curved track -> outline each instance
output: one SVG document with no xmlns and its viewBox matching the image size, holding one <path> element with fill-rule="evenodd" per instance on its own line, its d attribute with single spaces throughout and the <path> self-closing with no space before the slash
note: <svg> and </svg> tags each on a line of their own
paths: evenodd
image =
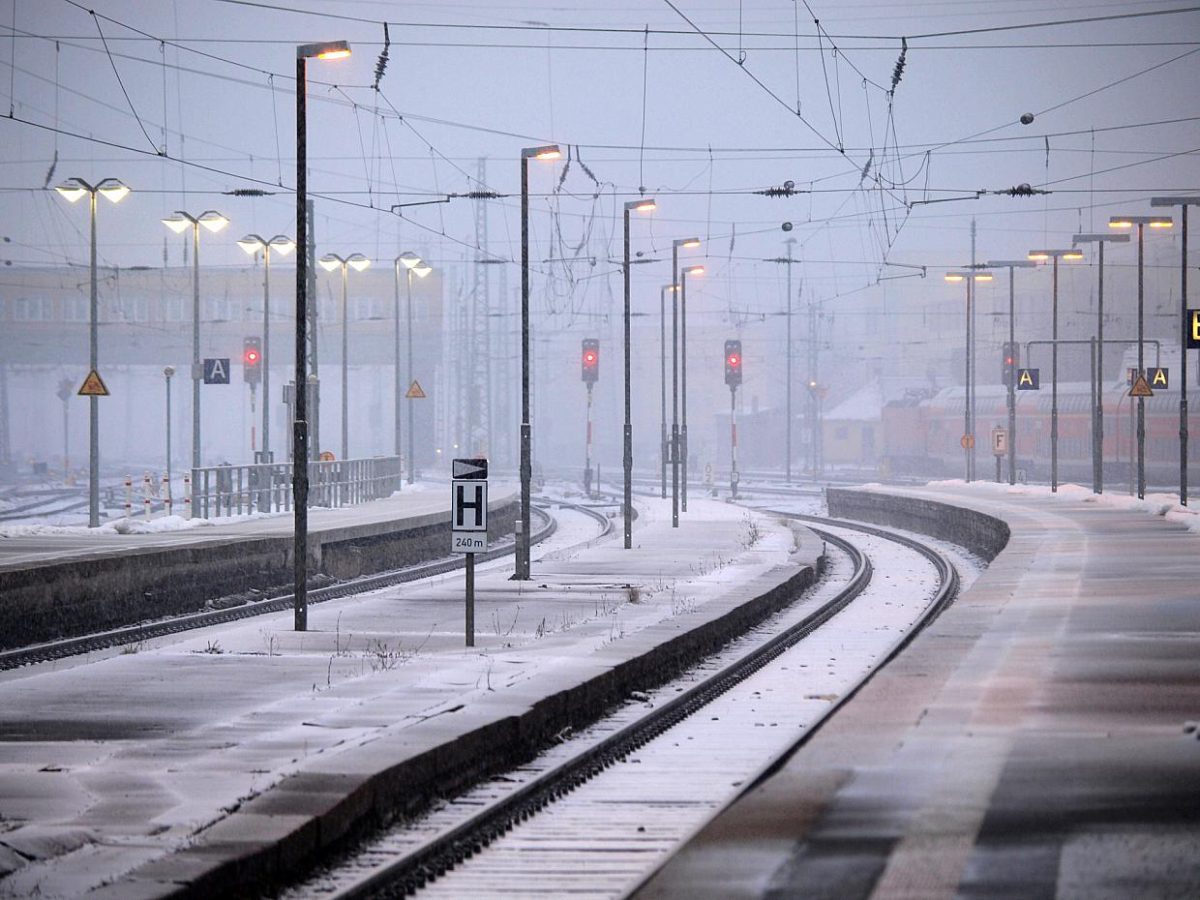
<svg viewBox="0 0 1200 900">
<path fill-rule="evenodd" d="M 509 779 L 523 782 L 513 789 L 495 790 L 497 795 L 478 809 L 476 798 L 467 803 L 474 811 L 449 824 L 408 827 L 404 823 L 338 863 L 287 895 L 299 897 L 315 893 L 342 898 L 399 897 L 418 891 L 527 820 L 630 755 L 773 662 L 845 609 L 869 584 L 873 570 L 870 561 L 850 542 L 818 527 L 813 530 L 852 559 L 853 572 L 844 587 L 818 607 L 693 686 L 678 689 L 678 694 L 647 713 L 639 712 L 635 720 L 608 728 L 609 734 L 591 742 L 569 758 L 534 772 L 536 763 Z M 957 589 L 957 572 L 939 552 L 907 537 L 865 526 L 782 512 L 777 514 L 861 531 L 901 543 L 930 560 L 936 570 L 939 587 L 921 622 L 929 621 L 949 603 Z M 882 665 L 904 646 L 906 638 L 878 664 Z"/>
</svg>

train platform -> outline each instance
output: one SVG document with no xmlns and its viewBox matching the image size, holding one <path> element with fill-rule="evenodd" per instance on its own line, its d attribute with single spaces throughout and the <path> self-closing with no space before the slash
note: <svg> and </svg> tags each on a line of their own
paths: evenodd
<svg viewBox="0 0 1200 900">
<path fill-rule="evenodd" d="M 91 559 L 183 545 L 228 544 L 267 536 L 280 537 L 293 534 L 294 515 L 290 512 L 233 516 L 210 520 L 177 516 L 146 518 L 139 514 L 126 519 L 114 519 L 97 528 L 21 525 L 0 526 L 0 571 L 73 560 Z M 315 535 L 376 526 L 387 526 L 399 520 L 449 514 L 450 493 L 446 482 L 417 482 L 388 497 L 353 506 L 337 508 L 310 507 L 309 530 Z M 492 496 L 516 493 L 516 484 L 492 484 Z"/>
<path fill-rule="evenodd" d="M 634 892 L 637 898 L 911 898 L 978 897 L 1159 898 L 1200 896 L 1200 641 L 1200 535 L 1185 522 L 1195 515 L 1163 514 L 1171 505 L 1101 499 L 1071 485 L 1053 497 L 1043 490 L 960 483 L 905 490 L 829 492 L 830 512 L 904 527 L 938 519 L 937 503 L 965 507 L 1002 519 L 1011 531 L 1007 545 L 973 584 L 899 656 L 842 705 L 805 744 L 749 788 L 671 857 Z"/>
<path fill-rule="evenodd" d="M 638 688 L 664 670 L 674 670 L 722 643 L 730 630 L 768 614 L 813 578 L 822 543 L 809 531 L 722 502 L 695 499 L 678 529 L 672 529 L 667 501 L 640 501 L 632 552 L 622 549 L 620 527 L 600 537 L 595 519 L 564 509 L 555 535 L 534 548 L 531 582 L 511 581 L 511 558 L 477 565 L 474 646 L 466 646 L 463 573 L 452 573 L 309 607 L 309 631 L 294 632 L 291 613 L 273 614 L 63 661 L 0 672 L 0 896 L 121 898 L 237 896 L 265 884 L 367 822 L 441 794 L 494 766 L 525 758 L 531 749 Z"/>
<path fill-rule="evenodd" d="M 290 592 L 294 576 L 294 518 L 291 512 L 237 516 L 211 520 L 131 517 L 96 528 L 9 525 L 0 528 L 0 651 L 202 610 L 213 603 L 223 608 Z M 447 482 L 420 482 L 385 498 L 342 508 L 310 507 L 307 539 L 308 573 L 313 585 L 354 578 L 389 569 L 444 558 L 450 551 L 445 529 L 450 515 L 450 492 Z M 494 541 L 511 534 L 519 505 L 519 485 L 496 480 L 489 490 L 489 528 Z"/>
</svg>

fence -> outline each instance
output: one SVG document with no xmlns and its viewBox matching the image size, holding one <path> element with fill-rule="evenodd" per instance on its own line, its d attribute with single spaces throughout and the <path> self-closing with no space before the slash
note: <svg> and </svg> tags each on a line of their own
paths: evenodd
<svg viewBox="0 0 1200 900">
<path fill-rule="evenodd" d="M 271 463 L 248 465 L 222 465 L 191 469 L 191 515 L 206 518 L 260 512 L 289 511 L 292 506 L 292 463 Z M 393 456 L 337 461 L 309 462 L 309 507 L 339 507 L 353 505 L 388 496 L 400 489 L 402 478 L 401 458 Z"/>
</svg>

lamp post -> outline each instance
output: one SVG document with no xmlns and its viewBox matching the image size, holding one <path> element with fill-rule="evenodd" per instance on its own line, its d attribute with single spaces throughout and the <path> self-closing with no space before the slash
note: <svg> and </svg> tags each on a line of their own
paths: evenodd
<svg viewBox="0 0 1200 900">
<path fill-rule="evenodd" d="M 560 158 L 561 153 L 557 145 L 547 145 L 525 149 L 521 153 L 521 386 L 522 419 L 520 429 L 520 474 L 521 491 L 520 510 L 521 520 L 517 543 L 515 580 L 528 580 L 530 576 L 530 550 L 529 531 L 530 527 L 531 437 L 529 391 L 529 297 L 530 293 L 528 227 L 528 163 L 530 159 L 550 160 Z"/>
<path fill-rule="evenodd" d="M 171 379 L 177 370 L 172 366 L 166 366 L 163 370 L 165 382 L 165 425 L 166 457 L 166 478 L 167 486 L 166 501 L 170 512 L 170 504 L 172 480 L 172 474 L 171 470 L 172 460 L 171 433 Z"/>
<path fill-rule="evenodd" d="M 93 185 L 78 177 L 73 177 L 56 188 L 57 192 L 71 203 L 78 202 L 86 193 L 89 197 L 90 254 L 89 372 L 96 372 L 98 364 L 98 290 L 97 267 L 97 194 L 101 194 L 113 203 L 117 203 L 129 193 L 130 189 L 115 178 L 106 178 Z M 97 527 L 99 523 L 99 420 L 98 395 L 89 395 L 89 527 Z"/>
<path fill-rule="evenodd" d="M 990 260 L 985 264 L 990 268 L 1009 268 L 1009 300 L 1008 313 L 1009 335 L 1008 344 L 1010 349 L 1014 354 L 1014 363 L 1006 387 L 1006 395 L 1008 430 L 1008 480 L 1010 485 L 1015 484 L 1016 426 L 1015 393 L 1016 373 L 1015 310 L 1015 268 L 1035 268 L 1037 264 L 1027 259 L 1021 260 Z"/>
<path fill-rule="evenodd" d="M 1058 418 L 1057 409 L 1058 324 L 1058 272 L 1060 259 L 1076 261 L 1084 258 L 1082 252 L 1076 249 L 1062 249 L 1046 250 L 1030 250 L 1027 258 L 1036 262 L 1052 260 L 1052 356 L 1051 379 L 1052 383 L 1051 406 L 1051 491 L 1056 493 L 1058 488 L 1057 467 Z"/>
<path fill-rule="evenodd" d="M 661 428 L 660 445 L 661 467 L 661 499 L 667 499 L 667 470 L 670 457 L 670 448 L 667 435 L 666 402 L 666 352 L 665 315 L 665 296 L 667 292 L 674 292 L 677 288 L 675 284 L 663 285 L 660 291 L 660 378 Z"/>
<path fill-rule="evenodd" d="M 199 234 L 201 224 L 212 233 L 220 232 L 230 221 L 221 214 L 213 210 L 208 210 L 195 217 L 183 211 L 177 211 L 170 217 L 163 219 L 163 224 L 176 233 L 181 234 L 190 228 L 192 232 L 193 284 L 192 347 L 193 416 L 192 437 L 192 469 L 199 468 L 201 464 L 201 383 L 203 375 L 200 352 Z"/>
<path fill-rule="evenodd" d="M 1096 377 L 1097 385 L 1093 418 L 1093 491 L 1098 494 L 1103 493 L 1103 442 L 1104 436 L 1103 397 L 1104 369 L 1103 362 L 1104 340 L 1104 252 L 1106 243 L 1122 243 L 1130 241 L 1127 234 L 1093 233 L 1084 233 L 1073 235 L 1073 243 L 1095 243 L 1099 245 L 1098 268 L 1097 336 L 1096 355 Z"/>
<path fill-rule="evenodd" d="M 786 319 L 786 360 L 785 383 L 785 416 L 786 420 L 785 435 L 785 479 L 790 485 L 791 479 L 792 445 L 792 336 L 792 266 L 798 261 L 793 258 L 793 247 L 796 242 L 796 238 L 788 237 L 784 242 L 787 247 L 787 255 L 764 260 L 770 262 L 786 265 L 786 288 L 787 300 L 785 313 Z"/>
<path fill-rule="evenodd" d="M 247 253 L 252 255 L 262 250 L 264 261 L 264 282 L 263 325 L 261 351 L 262 355 L 262 444 L 263 460 L 268 462 L 270 449 L 270 372 L 271 358 L 269 335 L 270 337 L 270 263 L 272 250 L 283 256 L 290 254 L 295 248 L 295 243 L 289 238 L 283 235 L 276 235 L 269 239 L 265 239 L 256 234 L 250 234 L 238 241 L 238 245 Z"/>
<path fill-rule="evenodd" d="M 1188 309 L 1187 280 L 1188 206 L 1200 205 L 1200 197 L 1171 196 L 1151 198 L 1151 207 L 1181 206 L 1181 263 L 1180 384 L 1180 504 L 1186 507 L 1188 500 L 1188 443 L 1189 439 L 1187 381 L 1187 354 L 1190 325 Z"/>
<path fill-rule="evenodd" d="M 630 285 L 630 211 L 649 212 L 656 208 L 656 202 L 650 198 L 642 198 L 637 200 L 625 202 L 623 210 L 623 284 L 624 306 L 623 320 L 624 328 L 624 433 L 623 450 L 624 494 L 623 499 L 624 549 L 632 549 L 632 461 L 631 388 Z"/>
<path fill-rule="evenodd" d="M 360 253 L 353 253 L 346 257 L 330 253 L 321 257 L 319 264 L 327 271 L 341 270 L 342 298 L 341 309 L 341 455 L 343 460 L 349 459 L 348 428 L 348 298 L 348 269 L 353 268 L 357 271 L 364 271 L 370 264 L 370 260 Z"/>
<path fill-rule="evenodd" d="M 308 251 L 307 214 L 306 67 L 308 58 L 333 59 L 348 57 L 351 53 L 346 41 L 297 45 L 296 58 L 296 124 L 297 134 L 296 207 L 297 263 L 296 268 L 295 363 L 292 441 L 294 533 L 293 555 L 294 577 L 294 626 L 296 631 L 305 631 L 307 626 L 307 559 L 308 445 L 306 352 L 307 348 L 307 255 Z"/>
<path fill-rule="evenodd" d="M 688 456 L 687 405 L 687 372 L 686 307 L 686 279 L 688 275 L 698 276 L 703 275 L 705 270 L 701 264 L 683 268 L 680 273 L 680 312 L 681 326 L 680 345 L 681 367 L 681 455 L 682 474 L 681 497 L 681 511 L 687 512 Z"/>
<path fill-rule="evenodd" d="M 402 268 L 406 277 L 407 378 L 411 385 L 413 378 L 413 364 L 412 277 L 415 273 L 420 279 L 425 277 L 433 270 L 418 255 L 408 250 L 395 259 L 396 288 L 395 323 L 394 335 L 395 347 L 395 455 L 401 456 L 401 431 L 400 427 L 401 397 L 399 338 L 399 274 Z M 408 419 L 407 423 L 409 467 L 408 484 L 414 483 L 415 473 L 413 406 L 411 398 L 408 405 Z"/>
<path fill-rule="evenodd" d="M 1167 229 L 1173 227 L 1173 218 L 1158 216 L 1112 216 L 1109 223 L 1111 228 L 1124 229 L 1137 228 L 1138 263 L 1137 294 L 1137 321 L 1138 343 L 1137 378 L 1144 378 L 1144 229 L 1147 225 L 1155 229 Z M 1145 434 L 1144 397 L 1139 396 L 1137 406 L 1137 498 L 1142 499 L 1145 494 Z"/>
<path fill-rule="evenodd" d="M 678 248 L 691 248 L 699 246 L 701 242 L 697 237 L 672 240 L 672 286 L 674 293 L 672 300 L 672 425 L 669 447 L 669 457 L 671 461 L 672 481 L 672 526 L 677 528 L 680 502 L 680 481 L 679 462 L 680 440 L 678 408 L 679 391 L 678 370 L 679 334 L 678 287 L 679 283 L 678 264 Z M 626 265 L 626 284 L 628 284 L 628 269 Z"/>
<path fill-rule="evenodd" d="M 965 460 L 965 479 L 969 484 L 974 478 L 973 456 L 974 434 L 973 408 L 972 359 L 973 336 L 972 331 L 974 294 L 972 286 L 974 282 L 991 281 L 993 277 L 991 273 L 975 268 L 964 271 L 947 272 L 944 277 L 947 282 L 952 283 L 966 282 L 966 321 L 964 391 L 964 433 L 960 443 L 964 450 Z"/>
</svg>

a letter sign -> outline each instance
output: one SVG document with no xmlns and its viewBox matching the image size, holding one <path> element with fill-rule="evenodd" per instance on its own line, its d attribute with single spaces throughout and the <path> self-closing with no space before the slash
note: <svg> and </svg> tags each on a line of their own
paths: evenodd
<svg viewBox="0 0 1200 900">
<path fill-rule="evenodd" d="M 452 464 L 452 500 L 451 504 L 452 552 L 461 553 L 474 553 L 487 551 L 487 504 L 488 500 L 487 459 L 453 459 Z"/>
<path fill-rule="evenodd" d="M 1186 347 L 1193 349 L 1200 348 L 1200 309 L 1188 309 L 1187 313 Z"/>
<path fill-rule="evenodd" d="M 1040 370 L 1036 368 L 1018 368 L 1017 390 L 1040 390 Z"/>
</svg>

